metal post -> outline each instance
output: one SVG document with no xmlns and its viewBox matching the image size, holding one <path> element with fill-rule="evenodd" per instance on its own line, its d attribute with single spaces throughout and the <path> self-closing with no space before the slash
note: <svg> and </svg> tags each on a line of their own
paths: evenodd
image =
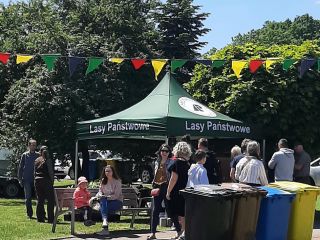
<svg viewBox="0 0 320 240">
<path fill-rule="evenodd" d="M 265 154 L 266 148 L 266 141 L 267 140 L 263 139 L 263 159 L 264 163 L 266 160 L 266 152 Z"/>
<path fill-rule="evenodd" d="M 77 186 L 78 172 L 78 163 L 79 165 L 78 160 L 78 140 L 76 140 L 75 149 L 75 186 Z"/>
</svg>

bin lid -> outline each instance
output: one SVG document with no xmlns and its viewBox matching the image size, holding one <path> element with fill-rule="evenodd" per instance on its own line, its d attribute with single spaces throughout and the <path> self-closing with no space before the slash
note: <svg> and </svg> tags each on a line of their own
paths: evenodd
<svg viewBox="0 0 320 240">
<path fill-rule="evenodd" d="M 183 190 L 180 190 L 180 192 L 187 194 L 193 194 L 197 195 L 210 197 L 227 198 L 231 198 L 239 196 L 243 195 L 242 194 L 241 192 L 235 190 L 224 188 L 220 186 L 216 185 L 195 185 L 194 188 L 187 188 Z"/>
<path fill-rule="evenodd" d="M 280 197 L 278 196 L 285 197 L 293 198 L 295 197 L 295 193 L 292 193 L 275 188 L 270 187 L 266 186 L 261 186 L 263 187 L 257 187 L 260 189 L 267 191 L 267 197 L 273 198 L 274 197 Z"/>
<path fill-rule="evenodd" d="M 296 182 L 284 181 L 277 181 L 279 182 L 270 183 L 268 186 L 280 189 L 285 191 L 297 193 L 296 192 L 312 191 L 316 191 L 319 195 L 320 193 L 320 188 L 306 184 Z"/>
<path fill-rule="evenodd" d="M 265 196 L 267 195 L 267 191 L 254 187 L 245 184 L 237 183 L 222 183 L 221 186 L 225 188 L 235 190 L 240 192 L 246 195 L 246 196 L 250 195 L 250 196 L 254 195 L 252 196 Z"/>
</svg>

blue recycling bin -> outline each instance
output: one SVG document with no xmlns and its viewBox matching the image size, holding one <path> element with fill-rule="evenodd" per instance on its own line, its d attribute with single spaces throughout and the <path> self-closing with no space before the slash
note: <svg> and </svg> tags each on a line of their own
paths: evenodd
<svg viewBox="0 0 320 240">
<path fill-rule="evenodd" d="M 289 221 L 291 209 L 291 205 L 295 197 L 295 194 L 274 188 L 263 186 L 265 187 L 258 187 L 268 192 L 267 196 L 263 199 L 261 203 L 258 221 L 256 235 L 256 240 L 283 240 L 287 239 Z"/>
<path fill-rule="evenodd" d="M 89 162 L 88 171 L 89 169 L 89 180 L 92 181 L 96 179 L 97 177 L 97 160 L 95 159 L 90 159 Z"/>
</svg>

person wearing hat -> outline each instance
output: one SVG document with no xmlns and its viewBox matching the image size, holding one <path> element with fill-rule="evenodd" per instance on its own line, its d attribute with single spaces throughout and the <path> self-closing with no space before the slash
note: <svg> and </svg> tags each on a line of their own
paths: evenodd
<svg viewBox="0 0 320 240">
<path fill-rule="evenodd" d="M 78 186 L 75 191 L 73 195 L 75 206 L 75 208 L 80 210 L 84 220 L 84 225 L 86 226 L 90 226 L 95 224 L 96 223 L 91 220 L 92 210 L 89 204 L 89 201 L 91 197 L 90 193 L 87 189 L 88 185 L 88 180 L 84 177 L 82 176 L 78 178 Z"/>
</svg>

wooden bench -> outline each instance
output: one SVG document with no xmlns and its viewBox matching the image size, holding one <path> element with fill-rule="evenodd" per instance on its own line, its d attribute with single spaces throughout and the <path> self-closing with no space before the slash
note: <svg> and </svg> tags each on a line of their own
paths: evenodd
<svg viewBox="0 0 320 240">
<path fill-rule="evenodd" d="M 55 232 L 57 221 L 59 216 L 71 213 L 71 222 L 70 220 L 71 228 L 71 234 L 74 235 L 75 231 L 75 216 L 76 210 L 74 207 L 74 203 L 73 194 L 76 188 L 55 188 L 54 190 L 56 206 L 54 219 L 52 227 L 52 232 Z M 141 204 L 143 200 L 152 201 L 152 197 L 138 198 L 137 192 L 134 188 L 130 187 L 122 187 L 123 199 L 123 208 L 120 210 L 121 214 L 129 212 L 132 214 L 131 222 L 130 223 L 130 228 L 133 229 L 134 222 L 136 217 L 137 213 L 144 211 L 151 212 L 152 207 L 150 206 L 142 207 Z M 92 197 L 96 195 L 99 189 L 88 189 L 90 192 Z"/>
</svg>

